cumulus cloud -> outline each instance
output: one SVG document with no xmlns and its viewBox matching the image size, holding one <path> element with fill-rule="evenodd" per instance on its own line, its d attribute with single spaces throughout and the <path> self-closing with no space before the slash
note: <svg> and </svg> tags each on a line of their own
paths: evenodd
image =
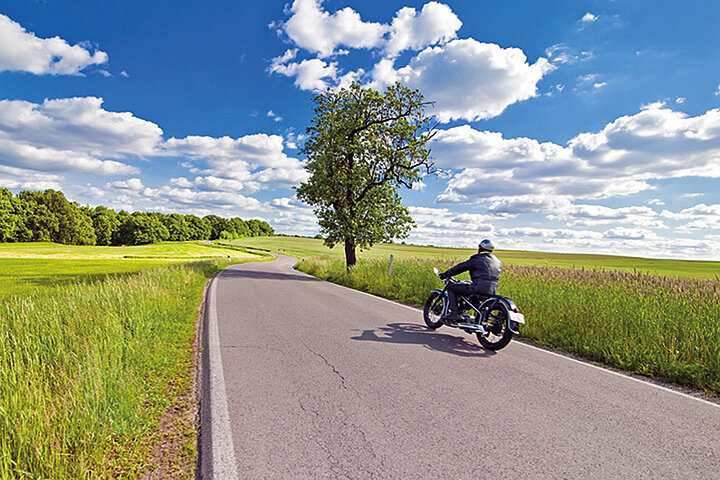
<svg viewBox="0 0 720 480">
<path fill-rule="evenodd" d="M 597 21 L 598 17 L 595 15 L 589 12 L 588 12 L 581 18 L 581 22 L 586 23 L 593 23 L 593 22 Z"/>
<path fill-rule="evenodd" d="M 76 45 L 72 46 L 59 37 L 45 38 L 40 38 L 3 14 L 0 14 L 0 71 L 14 71 L 27 72 L 39 75 L 43 74 L 60 75 L 77 75 L 87 66 L 106 63 L 109 56 L 103 51 L 97 50 L 91 53 L 84 45 Z"/>
<path fill-rule="evenodd" d="M 319 225 L 311 207 L 301 202 L 294 196 L 292 197 L 282 197 L 276 198 L 265 204 L 266 216 L 270 221 L 276 232 L 314 236 L 319 232 Z"/>
<path fill-rule="evenodd" d="M 162 131 L 155 124 L 140 119 L 127 112 L 110 112 L 102 109 L 102 99 L 94 97 L 84 97 L 52 100 L 47 99 L 40 104 L 22 101 L 0 100 L 0 164 L 23 167 L 41 171 L 94 173 L 106 175 L 136 173 L 137 168 L 115 160 L 129 154 L 138 155 L 150 155 L 154 153 L 156 144 L 161 140 Z"/>
<path fill-rule="evenodd" d="M 617 208 L 613 208 L 600 205 L 568 205 L 557 209 L 548 214 L 548 219 L 555 219 L 563 221 L 570 226 L 584 226 L 584 227 L 601 225 L 620 224 L 630 225 L 647 229 L 652 228 L 667 228 L 667 225 L 660 219 L 660 215 L 651 208 L 644 206 L 633 206 Z"/>
<path fill-rule="evenodd" d="M 264 188 L 290 187 L 308 179 L 303 162 L 284 153 L 284 139 L 279 135 L 254 134 L 239 138 L 223 137 L 190 136 L 182 139 L 170 138 L 164 144 L 165 154 L 192 159 L 201 166 L 191 171 L 199 174 L 193 181 L 183 178 L 173 180 L 177 186 L 192 186 L 199 189 L 227 192 L 236 191 L 251 194 Z"/>
<path fill-rule="evenodd" d="M 36 172 L 31 170 L 16 167 L 12 167 L 0 164 L 0 185 L 6 188 L 15 189 L 37 190 L 52 189 L 61 190 L 61 185 L 62 177 L 56 174 Z"/>
<path fill-rule="evenodd" d="M 412 231 L 408 240 L 412 243 L 451 246 L 460 246 L 474 249 L 482 238 L 491 237 L 497 248 L 565 252 L 619 252 L 642 255 L 657 254 L 667 254 L 667 241 L 647 227 L 629 224 L 612 225 L 608 228 L 597 230 L 576 225 L 571 228 L 564 228 L 510 225 L 514 216 L 501 216 L 470 213 L 460 214 L 456 211 L 445 208 L 409 207 L 410 212 L 418 227 Z M 684 243 L 694 246 L 690 255 L 712 252 L 711 242 L 683 239 Z M 594 218 L 601 216 L 623 216 L 629 212 L 593 212 L 589 205 L 579 209 Z"/>
<path fill-rule="evenodd" d="M 89 174 L 109 176 L 125 175 L 131 178 L 106 183 L 105 189 L 85 188 L 86 194 L 116 208 L 139 209 L 166 209 L 170 211 L 198 212 L 217 208 L 230 213 L 239 211 L 254 212 L 261 208 L 261 202 L 249 196 L 263 189 L 287 188 L 308 178 L 302 161 L 284 154 L 285 140 L 279 135 L 255 134 L 237 138 L 225 137 L 192 136 L 164 139 L 162 130 L 156 124 L 136 117 L 131 112 L 113 112 L 103 109 L 101 98 L 83 97 L 48 100 L 38 104 L 24 101 L 0 101 L 0 179 L 3 185 L 13 188 L 61 188 L 66 175 Z M 179 166 L 188 170 L 188 175 L 170 178 L 164 186 L 145 186 L 136 163 L 169 161 L 176 159 Z"/>
<path fill-rule="evenodd" d="M 408 241 L 417 244 L 428 244 L 440 246 L 464 246 L 477 245 L 478 239 L 494 235 L 495 231 L 493 224 L 499 217 L 492 215 L 469 213 L 458 213 L 445 208 L 441 208 L 410 206 L 409 211 L 417 226 L 411 233 Z"/>
<path fill-rule="evenodd" d="M 532 64 L 519 48 L 502 48 L 495 44 L 483 43 L 471 38 L 457 40 L 457 32 L 463 24 L 448 5 L 433 1 L 424 5 L 420 11 L 406 6 L 396 13 L 390 25 L 363 22 L 357 12 L 347 8 L 331 14 L 323 9 L 317 0 L 296 0 L 291 9 L 291 17 L 281 27 L 298 48 L 292 48 L 272 60 L 269 68 L 269 72 L 294 78 L 295 85 L 304 90 L 320 91 L 329 88 L 341 88 L 357 80 L 379 90 L 400 80 L 412 88 L 419 88 L 426 97 L 436 102 L 435 114 L 442 123 L 462 118 L 472 121 L 494 117 L 501 114 L 509 105 L 537 96 L 537 84 L 544 75 L 555 68 L 547 59 L 540 58 Z M 340 46 L 367 49 L 381 57 L 368 72 L 363 68 L 347 71 L 342 68 L 340 60 L 326 60 L 330 55 L 348 52 L 339 50 Z M 419 52 L 403 65 L 395 66 L 399 54 L 407 50 Z M 298 59 L 298 53 L 301 49 L 317 56 L 313 58 Z"/>
<path fill-rule="evenodd" d="M 300 62 L 292 62 L 284 64 L 280 60 L 283 56 L 273 60 L 269 70 L 271 73 L 275 73 L 289 77 L 295 77 L 294 84 L 302 90 L 319 91 L 325 90 L 337 79 L 338 71 L 336 63 L 328 63 L 322 60 L 316 58 L 303 60 Z"/>
<path fill-rule="evenodd" d="M 462 23 L 449 6 L 436 2 L 430 2 L 425 4 L 419 14 L 414 8 L 405 7 L 398 11 L 392 21 L 389 38 L 385 47 L 385 52 L 392 57 L 405 50 L 419 50 L 429 45 L 433 45 L 437 43 L 445 43 L 455 38 L 457 30 L 461 27 Z"/>
<path fill-rule="evenodd" d="M 695 117 L 671 110 L 660 104 L 653 104 L 634 115 L 621 117 L 606 125 L 600 132 L 579 134 L 564 146 L 527 138 L 504 139 L 500 133 L 478 131 L 466 125 L 438 132 L 432 143 L 432 150 L 437 166 L 455 171 L 438 201 L 463 203 L 500 202 L 507 207 L 514 198 L 533 198 L 540 211 L 545 204 L 537 198 L 552 198 L 554 202 L 624 196 L 650 189 L 652 180 L 693 176 L 720 178 L 720 110 L 714 109 Z"/>
<path fill-rule="evenodd" d="M 689 208 L 684 209 L 679 212 L 672 212 L 668 210 L 664 210 L 661 215 L 666 218 L 682 222 L 682 226 L 678 229 L 683 232 L 690 232 L 699 230 L 720 231 L 720 204 L 710 205 L 702 203 Z"/>
<path fill-rule="evenodd" d="M 537 96 L 537 82 L 548 72 L 554 68 L 546 59 L 541 58 L 533 64 L 528 63 L 522 50 L 515 48 L 502 48 L 495 44 L 482 43 L 472 39 L 452 40 L 444 46 L 429 47 L 422 51 L 405 66 L 396 71 L 396 78 L 412 88 L 419 88 L 426 97 L 435 100 L 435 115 L 442 122 L 460 119 L 473 121 L 498 116 L 511 104 Z M 376 84 L 380 83 L 382 77 L 375 77 Z"/>
<path fill-rule="evenodd" d="M 126 208 L 130 210 L 149 210 L 170 212 L 206 214 L 221 211 L 234 212 L 238 211 L 249 212 L 257 212 L 261 210 L 262 203 L 254 198 L 235 193 L 231 195 L 225 192 L 199 190 L 170 184 L 155 188 L 146 186 L 141 179 L 136 177 L 123 180 L 106 183 L 102 191 L 96 191 L 95 196 L 105 202 L 106 206 L 117 208 Z"/>
<path fill-rule="evenodd" d="M 283 25 L 282 29 L 295 44 L 304 49 L 317 54 L 322 58 L 327 57 L 337 52 L 338 47 L 365 48 L 371 48 L 377 46 L 383 41 L 383 37 L 389 29 L 386 25 L 363 21 L 358 13 L 348 7 L 331 14 L 322 9 L 320 0 L 295 0 L 290 8 L 291 16 Z"/>
</svg>

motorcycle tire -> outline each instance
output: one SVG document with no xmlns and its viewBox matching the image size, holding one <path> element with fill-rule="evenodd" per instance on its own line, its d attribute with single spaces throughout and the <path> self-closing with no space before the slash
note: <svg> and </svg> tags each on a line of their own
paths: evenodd
<svg viewBox="0 0 720 480">
<path fill-rule="evenodd" d="M 480 344 L 486 349 L 495 351 L 504 348 L 512 339 L 512 332 L 508 327 L 508 321 L 509 313 L 506 305 L 501 302 L 497 302 L 491 309 L 487 308 L 483 309 L 482 313 L 476 316 L 476 322 L 480 322 L 486 328 L 487 332 L 483 333 L 478 332 L 476 335 Z"/>
<path fill-rule="evenodd" d="M 447 297 L 441 295 L 437 292 L 432 292 L 425 303 L 423 311 L 423 317 L 427 327 L 434 330 L 443 325 L 441 318 L 447 308 Z"/>
</svg>

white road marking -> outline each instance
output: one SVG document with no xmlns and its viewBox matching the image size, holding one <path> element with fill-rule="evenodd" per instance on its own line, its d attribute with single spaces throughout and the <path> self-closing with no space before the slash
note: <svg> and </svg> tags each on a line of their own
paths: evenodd
<svg viewBox="0 0 720 480">
<path fill-rule="evenodd" d="M 576 359 L 520 341 L 513 343 L 548 354 L 552 355 L 589 367 L 627 379 L 671 393 L 685 397 L 720 409 L 720 404 L 716 403 L 679 391 L 669 388 L 638 378 L 584 361 Z M 391 303 L 394 305 L 404 307 L 422 315 L 422 308 L 414 307 L 393 301 L 382 297 L 331 282 L 327 282 L 340 287 L 361 294 Z M 318 278 L 296 270 L 291 267 L 292 271 L 314 278 Z"/>
<path fill-rule="evenodd" d="M 221 355 L 216 306 L 216 289 L 215 284 L 223 272 L 221 271 L 211 282 L 209 289 L 209 323 L 208 330 L 210 401 L 211 418 L 212 458 L 212 479 L 233 480 L 238 478 L 232 434 L 230 424 L 226 390 Z"/>
</svg>

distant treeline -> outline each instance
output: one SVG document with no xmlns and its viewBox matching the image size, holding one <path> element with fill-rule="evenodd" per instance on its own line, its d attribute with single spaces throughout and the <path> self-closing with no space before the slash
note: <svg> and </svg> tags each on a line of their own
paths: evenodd
<svg viewBox="0 0 720 480">
<path fill-rule="evenodd" d="M 117 212 L 102 206 L 92 208 L 68 201 L 62 192 L 53 190 L 37 191 L 21 191 L 17 196 L 5 188 L 0 188 L 0 242 L 25 242 L 46 241 L 74 245 L 137 245 L 168 241 L 209 240 L 274 235 L 274 230 L 267 222 L 259 220 L 244 220 L 237 217 L 228 219 L 213 215 L 202 217 L 192 215 L 166 214 L 154 212 L 139 212 L 129 213 L 123 210 Z"/>
</svg>

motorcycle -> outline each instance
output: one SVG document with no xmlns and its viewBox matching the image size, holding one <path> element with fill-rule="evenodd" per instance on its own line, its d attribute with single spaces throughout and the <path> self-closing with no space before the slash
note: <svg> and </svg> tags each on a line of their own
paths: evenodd
<svg viewBox="0 0 720 480">
<path fill-rule="evenodd" d="M 448 312 L 448 302 L 447 285 L 454 283 L 468 283 L 449 276 L 445 281 L 445 286 L 442 290 L 438 289 L 432 290 L 424 305 L 423 314 L 424 320 L 428 328 L 434 330 L 444 325 L 463 330 L 470 334 L 475 333 L 480 344 L 485 348 L 491 350 L 498 350 L 504 348 L 511 341 L 513 334 L 519 334 L 519 325 L 525 323 L 524 316 L 510 298 L 497 295 L 472 295 L 468 296 L 456 295 L 459 309 L 463 321 L 456 323 L 447 323 L 442 320 L 442 316 Z M 439 275 L 439 270 L 434 268 L 435 275 Z"/>
</svg>

